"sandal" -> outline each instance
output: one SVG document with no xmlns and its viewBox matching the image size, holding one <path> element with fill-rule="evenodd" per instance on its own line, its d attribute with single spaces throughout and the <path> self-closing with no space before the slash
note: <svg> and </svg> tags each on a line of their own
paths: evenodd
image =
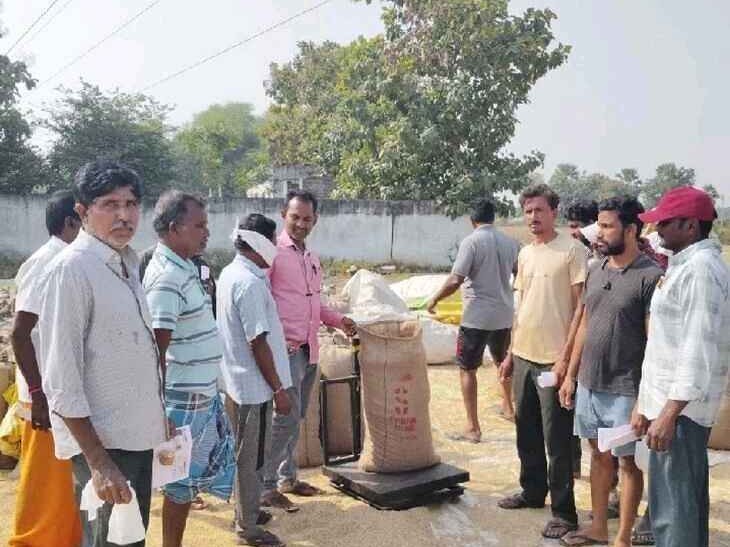
<svg viewBox="0 0 730 547">
<path fill-rule="evenodd" d="M 260 505 L 264 507 L 272 507 L 284 510 L 289 513 L 297 512 L 300 508 L 295 504 L 286 496 L 275 489 L 274 491 L 263 494 L 260 501 Z"/>
<path fill-rule="evenodd" d="M 237 544 L 240 545 L 256 547 L 286 547 L 286 544 L 279 539 L 276 535 L 268 531 L 262 531 L 261 534 L 248 538 L 239 534 Z"/>
<path fill-rule="evenodd" d="M 465 433 L 450 433 L 445 435 L 449 440 L 462 442 L 466 442 L 474 444 L 479 444 L 481 441 L 481 434 L 477 435 L 476 434 L 472 435 Z"/>
<path fill-rule="evenodd" d="M 559 539 L 566 535 L 567 533 L 578 529 L 577 523 L 573 523 L 564 519 L 556 517 L 546 523 L 546 524 L 542 531 L 542 536 L 549 539 Z"/>
<path fill-rule="evenodd" d="M 608 545 L 608 540 L 599 540 L 588 536 L 584 533 L 575 532 L 575 533 L 567 532 L 560 540 L 560 545 L 571 547 L 583 547 L 599 545 Z"/>
<path fill-rule="evenodd" d="M 283 494 L 292 494 L 304 497 L 310 497 L 323 494 L 323 491 L 316 487 L 303 481 L 296 481 L 292 482 L 284 482 L 279 488 L 279 492 Z"/>
<path fill-rule="evenodd" d="M 273 517 L 272 513 L 264 510 L 260 510 L 257 517 L 256 525 L 261 526 L 265 525 L 271 521 Z M 237 529 L 237 524 L 235 519 L 233 519 L 230 525 L 230 529 L 235 532 Z"/>
<path fill-rule="evenodd" d="M 209 504 L 199 496 L 197 496 L 192 500 L 191 505 L 191 510 L 204 510 L 208 508 Z"/>
<path fill-rule="evenodd" d="M 653 532 L 649 531 L 642 532 L 634 530 L 631 537 L 632 545 L 638 546 L 639 545 L 645 546 L 646 545 L 655 545 L 655 540 Z"/>
<path fill-rule="evenodd" d="M 519 493 L 504 498 L 498 501 L 498 507 L 510 510 L 514 509 L 533 508 L 539 509 L 544 508 L 545 504 L 544 502 L 531 502 L 524 497 L 523 493 Z"/>
</svg>

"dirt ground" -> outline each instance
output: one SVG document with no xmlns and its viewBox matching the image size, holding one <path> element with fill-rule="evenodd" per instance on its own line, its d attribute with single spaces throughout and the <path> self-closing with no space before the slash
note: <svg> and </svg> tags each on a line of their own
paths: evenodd
<svg viewBox="0 0 730 547">
<path fill-rule="evenodd" d="M 518 475 L 514 425 L 496 417 L 497 396 L 495 386 L 496 376 L 492 367 L 483 367 L 479 375 L 484 437 L 482 444 L 472 445 L 448 440 L 444 434 L 462 427 L 462 413 L 457 370 L 454 366 L 429 367 L 432 394 L 431 411 L 435 442 L 442 460 L 467 469 L 471 475 L 466 494 L 456 503 L 424 507 L 398 512 L 379 511 L 334 490 L 317 469 L 305 470 L 302 476 L 326 490 L 326 495 L 311 499 L 301 499 L 302 511 L 292 515 L 277 512 L 269 528 L 287 541 L 289 546 L 308 547 L 344 547 L 460 546 L 465 547 L 498 546 L 531 547 L 557 544 L 541 540 L 539 533 L 549 510 L 504 511 L 497 508 L 496 503 L 501 496 L 515 491 Z M 206 545 L 219 546 L 236 545 L 229 526 L 233 517 L 232 505 L 209 497 L 210 509 L 192 512 L 184 543 L 189 547 Z M 711 546 L 730 546 L 730 465 L 724 462 L 711 469 Z M 12 520 L 15 483 L 5 472 L 0 474 L 0 545 L 6 544 Z M 161 546 L 160 498 L 154 499 L 148 545 Z M 577 501 L 583 521 L 589 508 L 589 489 L 586 480 L 576 482 Z M 584 455 L 583 466 L 586 476 L 588 460 Z"/>
</svg>

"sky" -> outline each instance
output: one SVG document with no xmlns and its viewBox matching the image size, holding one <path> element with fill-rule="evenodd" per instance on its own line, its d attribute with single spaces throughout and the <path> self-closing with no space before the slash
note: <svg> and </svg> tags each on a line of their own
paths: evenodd
<svg viewBox="0 0 730 547">
<path fill-rule="evenodd" d="M 573 47 L 567 62 L 541 79 L 530 93 L 530 103 L 517 110 L 520 124 L 509 150 L 519 153 L 540 149 L 546 156 L 544 171 L 548 178 L 558 163 L 574 163 L 585 171 L 612 174 L 625 167 L 634 167 L 647 179 L 659 163 L 672 162 L 696 169 L 698 184 L 713 184 L 730 198 L 730 181 L 724 155 L 730 147 L 730 71 L 726 70 L 730 60 L 730 3 L 723 0 L 512 0 L 510 10 L 516 14 L 529 7 L 549 8 L 559 16 L 553 27 L 558 40 Z M 137 92 L 171 73 L 315 5 L 321 0 L 61 0 L 12 52 L 11 57 L 27 61 L 33 74 L 41 83 L 38 90 L 23 95 L 22 105 L 34 109 L 53 99 L 56 85 L 77 86 L 80 77 L 103 88 Z M 272 62 L 286 62 L 296 54 L 298 41 L 347 43 L 359 36 L 372 36 L 382 31 L 379 2 L 332 1 L 265 34 L 196 69 L 146 91 L 162 102 L 176 106 L 170 121 L 179 126 L 211 104 L 232 101 L 251 102 L 259 114 L 269 105 L 263 88 Z M 0 52 L 4 52 L 52 0 L 4 0 L 0 17 L 6 35 L 0 40 Z M 153 7 L 113 38 L 54 79 L 44 82 L 48 77 L 142 9 L 156 1 Z"/>
</svg>

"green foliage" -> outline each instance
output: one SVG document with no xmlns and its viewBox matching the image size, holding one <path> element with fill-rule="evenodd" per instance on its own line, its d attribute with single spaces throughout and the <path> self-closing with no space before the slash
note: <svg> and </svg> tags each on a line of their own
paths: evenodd
<svg viewBox="0 0 730 547">
<path fill-rule="evenodd" d="M 720 201 L 721 196 L 718 190 L 716 189 L 714 185 L 710 184 L 702 186 L 702 189 L 709 194 L 713 201 L 713 202 L 717 203 L 719 199 Z"/>
<path fill-rule="evenodd" d="M 654 206 L 665 192 L 676 187 L 695 184 L 695 173 L 694 169 L 677 166 L 673 163 L 665 163 L 658 166 L 654 177 L 646 181 L 642 186 L 642 197 L 644 205 L 648 208 Z"/>
<path fill-rule="evenodd" d="M 107 93 L 103 92 L 96 86 L 82 81 L 80 89 L 76 90 L 65 89 L 63 98 L 51 109 L 42 124 L 55 135 L 48 157 L 49 165 L 60 180 L 71 180 L 77 169 L 85 163 L 96 158 L 105 158 L 119 160 L 137 170 L 145 183 L 145 196 L 155 197 L 170 186 L 175 174 L 173 167 L 174 160 L 170 141 L 166 136 L 171 132 L 165 118 L 171 109 L 146 95 L 124 93 L 117 90 Z"/>
<path fill-rule="evenodd" d="M 589 174 L 580 171 L 576 165 L 570 164 L 558 164 L 549 181 L 549 185 L 561 196 L 561 209 L 565 209 L 571 204 L 579 200 L 600 200 L 619 195 L 627 195 L 638 196 L 641 188 L 641 181 L 635 169 L 623 169 L 614 178 L 600 173 Z"/>
<path fill-rule="evenodd" d="M 529 173 L 542 164 L 543 157 L 538 151 L 520 158 L 503 151 L 515 133 L 517 108 L 528 101 L 528 94 L 535 82 L 550 70 L 563 64 L 570 48 L 555 42 L 550 26 L 555 16 L 551 11 L 530 9 L 520 16 L 509 15 L 505 0 L 390 0 L 383 11 L 384 35 L 369 39 L 360 38 L 348 45 L 302 43 L 296 59 L 282 66 L 272 64 L 268 92 L 274 101 L 263 128 L 273 165 L 301 163 L 319 166 L 335 178 L 339 196 L 387 199 L 434 199 L 450 214 L 460 213 L 477 195 L 496 195 L 505 190 L 518 191 L 526 184 Z"/>
<path fill-rule="evenodd" d="M 175 144 L 180 153 L 196 165 L 200 184 L 211 193 L 228 196 L 240 193 L 248 187 L 265 179 L 268 172 L 268 157 L 259 137 L 258 132 L 260 121 L 253 113 L 253 106 L 247 103 L 228 103 L 223 105 L 214 105 L 199 114 L 175 136 Z"/>
<path fill-rule="evenodd" d="M 36 85 L 24 63 L 11 61 L 7 56 L 0 55 L 0 193 L 27 194 L 38 188 L 48 184 L 48 174 L 43 160 L 38 153 L 29 143 L 31 132 L 31 126 L 17 107 L 17 102 L 21 88 L 31 89 Z"/>
</svg>

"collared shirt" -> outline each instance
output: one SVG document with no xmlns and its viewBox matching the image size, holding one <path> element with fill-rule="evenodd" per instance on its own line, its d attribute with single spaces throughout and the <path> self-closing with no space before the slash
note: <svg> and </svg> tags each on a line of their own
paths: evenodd
<svg viewBox="0 0 730 547">
<path fill-rule="evenodd" d="M 719 244 L 711 240 L 704 240 L 690 246 L 669 259 L 669 266 L 663 279 L 656 286 L 651 305 L 651 316 L 639 394 L 639 411 L 650 420 L 657 418 L 668 400 L 689 401 L 681 414 L 708 428 L 713 425 L 726 386 L 730 345 L 730 271 L 722 258 Z"/>
<path fill-rule="evenodd" d="M 138 261 L 134 252 L 129 246 L 120 253 L 82 230 L 74 242 L 58 255 L 49 267 L 39 318 L 43 388 L 48 399 L 57 458 L 68 459 L 82 451 L 60 417 L 89 418 L 104 448 L 137 451 L 152 449 L 165 439 L 165 419 L 158 353 L 148 308 L 138 276 Z"/>
<path fill-rule="evenodd" d="M 515 278 L 515 289 L 521 292 L 516 324 L 513 330 L 513 353 L 526 360 L 542 364 L 552 364 L 559 358 L 568 334 L 574 311 L 572 292 L 572 286 L 585 282 L 587 261 L 585 248 L 579 241 L 564 233 L 559 232 L 556 238 L 546 243 L 532 243 L 523 247 L 519 253 L 517 274 Z"/>
<path fill-rule="evenodd" d="M 470 328 L 485 330 L 498 330 L 510 328 L 513 322 L 514 312 L 514 297 L 511 280 L 520 248 L 518 243 L 490 225 L 481 225 L 462 241 L 452 268 L 452 273 L 466 278 L 462 286 L 462 297 L 464 308 L 461 325 Z"/>
<path fill-rule="evenodd" d="M 657 282 L 663 273 L 660 267 L 646 255 L 640 253 L 630 264 L 620 269 L 611 267 L 608 257 L 590 267 L 584 294 L 587 321 L 585 342 L 583 348 L 578 376 L 579 383 L 589 390 L 633 397 L 637 396 L 646 342 L 646 318 L 649 314 L 652 295 Z"/>
<path fill-rule="evenodd" d="M 317 334 L 321 323 L 334 327 L 340 327 L 343 316 L 321 302 L 321 289 L 322 275 L 319 257 L 309 249 L 299 250 L 284 229 L 278 237 L 278 253 L 268 273 L 271 282 L 272 292 L 284 330 L 287 342 L 294 345 L 310 344 L 310 363 L 318 363 L 319 349 Z"/>
<path fill-rule="evenodd" d="M 32 254 L 20 267 L 15 278 L 15 282 L 17 290 L 15 301 L 15 311 L 27 312 L 39 316 L 41 307 L 42 281 L 44 272 L 54 257 L 62 251 L 67 245 L 64 241 L 55 236 L 51 236 L 49 240 Z M 16 375 L 16 381 L 18 392 L 19 402 L 30 403 L 31 399 L 27 383 L 19 368 Z M 36 359 L 39 360 L 39 336 L 38 325 L 31 331 L 31 339 L 36 355 Z"/>
<path fill-rule="evenodd" d="M 287 388 L 292 385 L 288 354 L 283 330 L 265 272 L 244 256 L 238 254 L 231 263 L 222 270 L 217 287 L 217 319 L 223 343 L 222 373 L 227 393 L 238 404 L 259 404 L 271 400 L 273 393 L 259 369 L 250 346 L 251 342 L 264 333 L 272 354 L 276 370 L 283 387 Z"/>
<path fill-rule="evenodd" d="M 166 354 L 166 389 L 214 396 L 217 391 L 217 382 L 221 357 L 221 344 L 212 310 L 210 296 L 203 286 L 194 263 L 179 256 L 163 243 L 158 243 L 154 253 L 146 269 L 143 282 L 154 329 L 172 330 L 171 339 Z"/>
</svg>

